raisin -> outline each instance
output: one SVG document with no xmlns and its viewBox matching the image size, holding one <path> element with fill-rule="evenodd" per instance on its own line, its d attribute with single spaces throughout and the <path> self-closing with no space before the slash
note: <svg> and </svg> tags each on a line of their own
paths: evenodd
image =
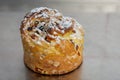
<svg viewBox="0 0 120 80">
<path fill-rule="evenodd" d="M 35 35 L 31 35 L 31 38 L 34 39 L 35 39 L 36 36 Z"/>
<path fill-rule="evenodd" d="M 45 39 L 48 43 L 49 41 L 50 43 L 49 38 L 45 37 Z"/>
<path fill-rule="evenodd" d="M 80 49 L 79 48 L 78 44 L 77 46 L 76 44 L 76 50 Z"/>
<path fill-rule="evenodd" d="M 41 26 L 38 28 L 42 31 L 45 29 L 43 28 L 45 27 Z"/>
<path fill-rule="evenodd" d="M 57 27 L 58 26 L 60 25 L 56 22 L 55 21 Z"/>
<path fill-rule="evenodd" d="M 74 33 L 76 33 L 76 31 L 74 30 L 71 31 Z"/>
<path fill-rule="evenodd" d="M 71 42 L 74 46 L 74 43 L 72 39 L 70 39 Z"/>
<path fill-rule="evenodd" d="M 39 23 L 39 21 L 35 21 L 35 25 L 38 25 Z"/>
<path fill-rule="evenodd" d="M 47 35 L 45 38 L 45 39 L 47 42 L 51 42 L 52 40 L 56 40 L 55 39 Z"/>
<path fill-rule="evenodd" d="M 78 56 L 80 56 L 80 52 L 78 52 Z"/>
<path fill-rule="evenodd" d="M 48 27 L 47 31 L 49 34 L 53 34 L 54 30 L 55 29 L 49 28 Z"/>
<path fill-rule="evenodd" d="M 32 27 L 28 27 L 27 29 L 28 31 L 32 31 Z"/>
<path fill-rule="evenodd" d="M 34 31 L 38 34 L 40 33 L 38 31 Z"/>
</svg>

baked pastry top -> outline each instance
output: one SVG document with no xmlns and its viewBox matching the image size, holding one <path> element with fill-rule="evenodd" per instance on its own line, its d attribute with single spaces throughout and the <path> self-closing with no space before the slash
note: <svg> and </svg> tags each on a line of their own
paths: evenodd
<svg viewBox="0 0 120 80">
<path fill-rule="evenodd" d="M 61 14 L 58 10 L 54 9 L 46 8 L 47 7 L 43 7 L 39 8 L 36 8 L 32 10 L 26 15 L 22 23 L 21 32 L 26 34 L 27 36 L 28 34 L 35 43 L 40 45 L 42 40 L 43 41 L 44 41 L 49 44 L 50 42 L 55 41 L 57 42 L 55 43 L 60 43 L 58 42 L 62 39 L 72 39 L 70 38 L 74 39 L 77 38 L 81 39 L 81 38 L 84 33 L 82 28 L 80 24 L 74 19 L 70 17 L 66 17 Z"/>
</svg>

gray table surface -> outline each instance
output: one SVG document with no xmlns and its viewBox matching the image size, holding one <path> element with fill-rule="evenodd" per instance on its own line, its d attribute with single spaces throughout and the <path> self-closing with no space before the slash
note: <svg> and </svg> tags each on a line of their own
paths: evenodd
<svg viewBox="0 0 120 80">
<path fill-rule="evenodd" d="M 63 14 L 71 16 L 77 19 L 79 23 L 80 23 L 84 26 L 85 32 L 85 41 L 84 56 L 84 60 L 82 65 L 76 70 L 75 71 L 65 75 L 59 76 L 44 76 L 33 72 L 25 67 L 23 61 L 23 52 L 21 40 L 19 30 L 20 23 L 24 16 L 26 12 L 0 12 L 0 80 L 120 80 L 120 33 L 120 14 L 115 13 L 113 14 L 90 13 L 74 13 L 76 14 L 69 13 L 65 13 Z"/>
</svg>

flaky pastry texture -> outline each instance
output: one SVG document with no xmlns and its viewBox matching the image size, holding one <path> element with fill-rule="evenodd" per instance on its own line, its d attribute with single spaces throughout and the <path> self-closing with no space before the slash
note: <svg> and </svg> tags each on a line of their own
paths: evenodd
<svg viewBox="0 0 120 80">
<path fill-rule="evenodd" d="M 52 75 L 57 75 L 64 74 L 70 72 L 74 70 L 82 63 L 83 57 L 82 53 L 83 53 L 84 36 L 84 32 L 82 26 L 74 19 L 70 17 L 66 17 L 62 15 L 59 11 L 55 9 L 51 9 L 46 7 L 39 7 L 41 8 L 36 8 L 27 13 L 22 22 L 20 28 L 21 36 L 23 45 L 24 53 L 24 62 L 26 66 L 35 72 L 43 74 Z"/>
</svg>

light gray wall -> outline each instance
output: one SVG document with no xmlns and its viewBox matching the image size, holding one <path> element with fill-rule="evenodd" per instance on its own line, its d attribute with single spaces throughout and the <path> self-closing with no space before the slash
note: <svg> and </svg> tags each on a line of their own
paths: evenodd
<svg viewBox="0 0 120 80">
<path fill-rule="evenodd" d="M 3 11 L 27 11 L 32 9 L 36 7 L 44 6 L 52 8 L 55 8 L 63 11 L 64 12 L 71 12 L 71 10 L 75 12 L 77 12 L 79 9 L 79 12 L 90 12 L 95 13 L 97 12 L 110 13 L 120 12 L 120 0 L 0 0 L 0 12 Z M 69 1 L 69 5 L 68 3 Z M 62 4 L 62 8 L 61 6 Z"/>
</svg>

